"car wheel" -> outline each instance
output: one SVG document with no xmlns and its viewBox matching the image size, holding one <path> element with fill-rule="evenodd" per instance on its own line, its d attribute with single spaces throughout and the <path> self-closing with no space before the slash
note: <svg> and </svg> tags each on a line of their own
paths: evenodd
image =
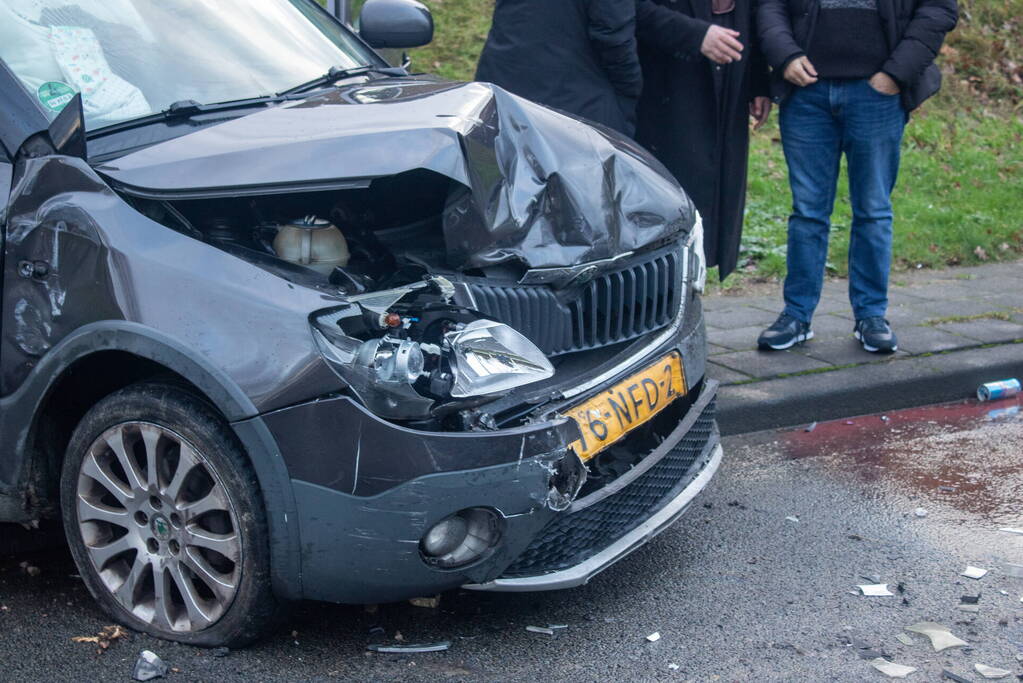
<svg viewBox="0 0 1023 683">
<path fill-rule="evenodd" d="M 239 646 L 258 638 L 274 621 L 280 609 L 270 587 L 268 531 L 257 480 L 239 443 L 223 419 L 206 402 L 185 389 L 166 384 L 138 384 L 109 395 L 87 412 L 72 435 L 62 468 L 61 497 L 65 532 L 82 578 L 100 605 L 121 624 L 166 639 L 204 646 Z"/>
</svg>

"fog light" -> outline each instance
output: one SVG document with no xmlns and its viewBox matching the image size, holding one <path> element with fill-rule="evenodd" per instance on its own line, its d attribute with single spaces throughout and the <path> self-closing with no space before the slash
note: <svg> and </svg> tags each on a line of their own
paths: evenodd
<svg viewBox="0 0 1023 683">
<path fill-rule="evenodd" d="M 428 563 L 445 568 L 453 568 L 469 564 L 481 558 L 491 548 L 500 540 L 500 520 L 494 512 L 483 508 L 470 508 L 458 512 L 442 520 L 429 529 L 420 542 L 420 547 L 424 558 Z"/>
</svg>

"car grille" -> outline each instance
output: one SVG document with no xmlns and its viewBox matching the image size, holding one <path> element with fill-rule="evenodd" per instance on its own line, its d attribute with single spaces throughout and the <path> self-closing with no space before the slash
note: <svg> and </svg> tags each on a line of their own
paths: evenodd
<svg viewBox="0 0 1023 683">
<path fill-rule="evenodd" d="M 600 274 L 584 286 L 577 288 L 575 296 L 564 301 L 548 285 L 522 285 L 504 286 L 475 282 L 469 284 L 479 311 L 520 331 L 549 356 L 602 347 L 634 339 L 666 326 L 678 315 L 682 299 L 682 251 L 675 244 L 672 248 L 659 250 L 617 270 Z"/>
<path fill-rule="evenodd" d="M 678 495 L 697 475 L 694 466 L 713 434 L 716 402 L 711 400 L 683 439 L 655 465 L 620 491 L 578 512 L 559 515 L 552 520 L 504 573 L 505 577 L 530 576 L 561 570 L 575 565 L 607 547 L 644 521 Z"/>
</svg>

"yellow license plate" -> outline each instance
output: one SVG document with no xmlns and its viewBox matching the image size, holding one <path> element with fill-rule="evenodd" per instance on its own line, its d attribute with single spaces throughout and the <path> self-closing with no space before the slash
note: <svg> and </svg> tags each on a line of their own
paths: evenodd
<svg viewBox="0 0 1023 683">
<path fill-rule="evenodd" d="M 687 392 L 681 358 L 678 353 L 671 353 L 646 368 L 587 401 L 570 409 L 567 414 L 577 422 L 583 436 L 571 446 L 584 462 L 625 436 L 629 432 L 648 421 L 675 400 Z"/>
</svg>

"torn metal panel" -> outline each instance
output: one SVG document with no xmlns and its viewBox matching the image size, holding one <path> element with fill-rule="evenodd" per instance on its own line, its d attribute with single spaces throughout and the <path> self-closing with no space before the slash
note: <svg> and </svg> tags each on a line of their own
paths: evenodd
<svg viewBox="0 0 1023 683">
<path fill-rule="evenodd" d="M 345 87 L 220 124 L 129 154 L 97 168 L 125 191 L 141 196 L 195 197 L 242 193 L 367 186 L 372 180 L 419 169 L 437 172 L 458 183 L 443 214 L 443 228 L 450 267 L 475 268 L 512 261 L 534 268 L 560 267 L 607 259 L 689 231 L 695 223 L 695 208 L 667 171 L 643 149 L 613 132 L 597 129 L 486 84 L 451 84 L 423 77 Z"/>
<path fill-rule="evenodd" d="M 303 457 L 289 464 L 292 477 L 359 496 L 373 496 L 419 476 L 463 469 L 485 467 L 507 463 L 519 466 L 526 460 L 549 453 L 552 461 L 550 474 L 557 475 L 559 471 L 552 463 L 565 455 L 567 446 L 577 438 L 578 426 L 564 418 L 523 427 L 492 432 L 429 432 L 399 427 L 379 418 L 349 398 L 340 397 L 312 402 L 273 412 L 262 417 L 284 453 L 302 453 Z M 548 494 L 545 486 L 537 493 Z M 358 453 L 363 455 L 355 466 Z"/>
</svg>

